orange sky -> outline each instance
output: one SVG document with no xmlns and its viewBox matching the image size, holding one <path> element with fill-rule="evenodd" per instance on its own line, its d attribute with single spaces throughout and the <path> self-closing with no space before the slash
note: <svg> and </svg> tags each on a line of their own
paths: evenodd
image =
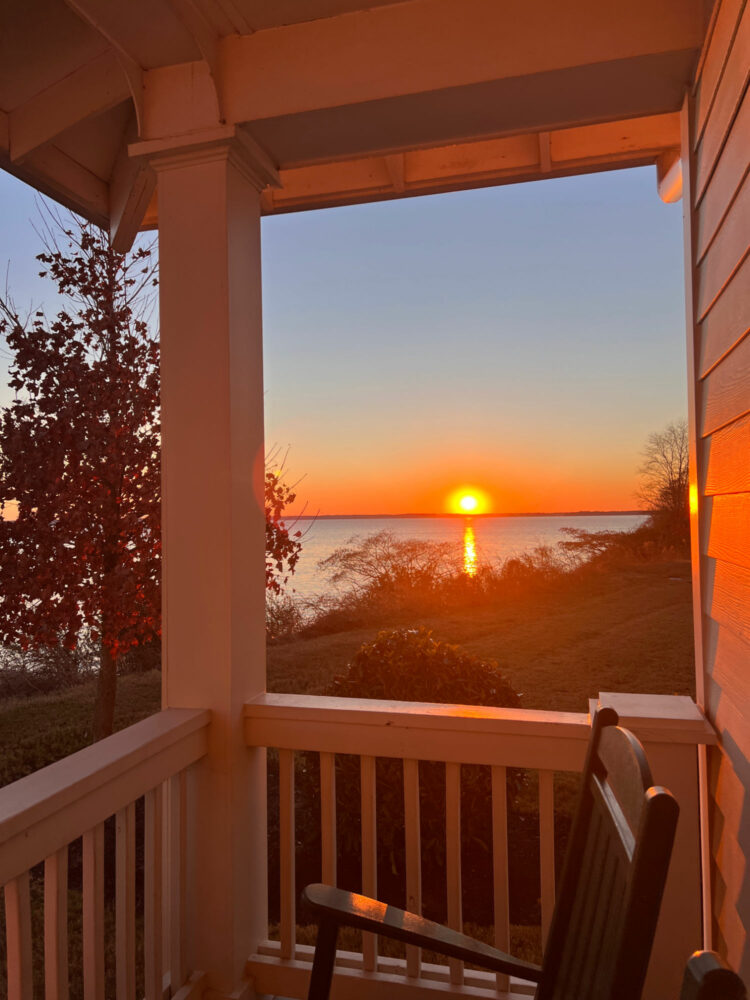
<svg viewBox="0 0 750 1000">
<path fill-rule="evenodd" d="M 630 473 L 613 464 L 613 468 L 593 470 L 571 456 L 554 466 L 535 469 L 533 463 L 499 463 L 478 457 L 472 462 L 437 460 L 431 463 L 393 464 L 388 477 L 382 477 L 374 469 L 358 468 L 355 477 L 347 466 L 335 468 L 322 461 L 316 472 L 309 472 L 297 487 L 298 502 L 294 506 L 295 512 L 301 512 L 300 501 L 307 504 L 306 514 L 383 514 L 455 512 L 455 493 L 459 490 L 483 492 L 486 496 L 485 513 L 532 513 L 556 511 L 637 509 L 639 505 L 634 495 L 637 484 L 635 470 L 639 456 L 634 455 Z M 290 468 L 289 477 L 293 479 L 295 470 Z"/>
</svg>

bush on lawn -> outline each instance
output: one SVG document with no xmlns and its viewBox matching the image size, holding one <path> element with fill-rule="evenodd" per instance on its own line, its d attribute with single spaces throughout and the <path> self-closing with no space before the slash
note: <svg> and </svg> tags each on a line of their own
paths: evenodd
<svg viewBox="0 0 750 1000">
<path fill-rule="evenodd" d="M 426 628 L 384 631 L 360 648 L 345 672 L 335 678 L 324 693 L 331 696 L 451 704 L 467 704 L 501 707 L 520 707 L 520 698 L 494 661 L 480 659 L 457 646 L 435 640 Z M 492 863 L 491 768 L 463 765 L 461 769 L 462 861 L 465 900 L 471 900 L 466 919 L 491 921 Z M 377 758 L 378 896 L 395 905 L 404 906 L 405 866 L 403 768 L 401 760 Z M 445 768 L 442 763 L 419 761 L 422 856 L 423 912 L 434 919 L 446 918 Z M 361 853 L 360 757 L 348 755 L 336 755 L 336 809 L 339 885 L 355 891 L 360 891 Z M 300 884 L 319 878 L 320 841 L 319 818 L 319 755 L 311 753 L 300 755 L 298 775 L 298 811 L 307 821 L 299 833 L 303 838 L 299 858 Z M 509 772 L 507 791 L 512 804 L 524 780 L 520 772 Z M 516 814 L 510 826 L 533 829 L 533 817 Z M 519 838 L 531 847 L 529 835 Z M 532 893 L 532 910 L 539 891 Z"/>
</svg>

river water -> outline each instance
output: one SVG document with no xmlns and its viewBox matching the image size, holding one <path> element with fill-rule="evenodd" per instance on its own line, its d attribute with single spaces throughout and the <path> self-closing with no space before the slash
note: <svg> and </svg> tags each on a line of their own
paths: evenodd
<svg viewBox="0 0 750 1000">
<path fill-rule="evenodd" d="M 621 514 L 589 515 L 577 515 L 490 517 L 466 518 L 455 517 L 373 518 L 350 518 L 300 519 L 293 529 L 303 531 L 303 549 L 294 575 L 290 580 L 290 588 L 305 598 L 323 592 L 330 586 L 317 565 L 338 548 L 381 531 L 388 531 L 397 539 L 414 539 L 430 542 L 448 542 L 454 544 L 467 572 L 478 564 L 498 562 L 521 554 L 541 545 L 554 545 L 566 537 L 560 530 L 565 527 L 595 531 L 608 530 L 623 531 L 632 529 L 644 521 L 644 515 Z"/>
</svg>

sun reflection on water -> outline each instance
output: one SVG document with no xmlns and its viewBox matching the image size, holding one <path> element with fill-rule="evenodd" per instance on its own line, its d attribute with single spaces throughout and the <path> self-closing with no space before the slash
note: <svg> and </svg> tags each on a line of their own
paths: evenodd
<svg viewBox="0 0 750 1000">
<path fill-rule="evenodd" d="M 476 576 L 478 565 L 478 558 L 477 554 L 475 534 L 473 526 L 467 521 L 464 528 L 463 549 L 463 569 L 465 574 L 470 577 Z"/>
</svg>

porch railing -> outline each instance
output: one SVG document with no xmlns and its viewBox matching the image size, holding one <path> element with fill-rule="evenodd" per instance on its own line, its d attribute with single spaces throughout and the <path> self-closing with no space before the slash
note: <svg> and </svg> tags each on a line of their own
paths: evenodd
<svg viewBox="0 0 750 1000">
<path fill-rule="evenodd" d="M 105 997 L 105 954 L 114 952 L 117 1000 L 136 1000 L 136 971 L 147 1000 L 162 1000 L 166 988 L 173 997 L 188 979 L 184 950 L 184 896 L 186 889 L 186 773 L 207 751 L 209 711 L 170 709 L 152 717 L 0 790 L 0 885 L 4 886 L 8 1000 L 33 1000 L 35 971 L 38 987 L 42 962 L 45 1000 L 65 1000 L 69 993 L 69 848 L 74 844 L 77 862 L 80 849 L 81 921 L 83 993 L 86 1000 Z M 114 897 L 114 930 L 105 918 L 105 826 L 109 837 L 114 826 L 114 887 L 107 878 L 106 894 Z M 143 955 L 136 960 L 136 854 L 143 857 Z M 36 928 L 41 909 L 41 932 L 32 932 L 32 909 Z"/>
<path fill-rule="evenodd" d="M 421 910 L 419 760 L 445 763 L 446 843 L 445 871 L 448 923 L 459 930 L 462 924 L 460 783 L 462 765 L 487 765 L 491 770 L 492 868 L 495 944 L 503 950 L 509 950 L 509 852 L 506 780 L 508 767 L 538 772 L 539 857 L 542 940 L 546 935 L 555 901 L 553 773 L 581 770 L 589 734 L 589 715 L 568 713 L 418 704 L 266 694 L 245 707 L 245 735 L 248 746 L 276 748 L 279 756 L 279 797 L 280 941 L 264 941 L 250 961 L 249 971 L 258 992 L 304 997 L 313 949 L 296 941 L 295 882 L 295 754 L 300 751 L 319 753 L 321 870 L 323 881 L 336 884 L 336 754 L 359 755 L 361 793 L 361 887 L 366 894 L 377 894 L 377 852 L 375 759 L 381 757 L 402 759 L 405 838 L 405 896 L 409 909 Z M 463 968 L 458 961 L 442 966 L 422 963 L 417 949 L 409 949 L 404 960 L 377 956 L 377 941 L 365 934 L 361 952 L 338 952 L 336 976 L 349 983 L 359 999 L 448 990 L 475 996 L 496 996 L 498 991 L 524 992 L 527 988 L 517 980 Z M 650 699 L 651 710 L 629 721 L 654 745 L 660 741 L 679 745 L 677 756 L 659 764 L 655 780 L 673 785 L 679 770 L 687 768 L 688 778 L 696 786 L 695 744 L 710 738 L 709 731 L 690 699 Z M 690 804 L 683 810 L 680 858 L 695 861 L 694 870 L 681 873 L 680 907 L 693 892 L 692 908 L 697 916 L 699 904 L 697 814 Z M 318 817 L 305 815 L 305 824 L 317 823 Z M 656 963 L 674 960 L 662 953 Z M 653 974 L 662 984 L 666 978 L 657 971 Z M 654 717 L 661 710 L 669 719 Z"/>
<path fill-rule="evenodd" d="M 207 710 L 169 709 L 0 790 L 0 883 L 4 891 L 8 1000 L 32 1000 L 43 984 L 46 1000 L 68 1000 L 69 953 L 82 952 L 83 1000 L 115 994 L 119 1000 L 180 998 L 224 995 L 211 986 L 212 970 L 193 953 L 211 913 L 197 907 L 194 877 L 206 859 L 197 856 L 201 836 L 217 819 L 198 799 L 202 788 L 223 780 L 225 772 L 209 763 L 225 751 L 235 759 L 246 751 L 210 737 L 212 715 Z M 515 862 L 509 847 L 506 781 L 509 767 L 538 772 L 541 931 L 546 933 L 555 897 L 553 772 L 581 770 L 590 724 L 587 715 L 265 694 L 244 707 L 245 746 L 279 751 L 280 941 L 262 940 L 264 923 L 241 935 L 253 943 L 246 969 L 248 985 L 260 993 L 302 998 L 306 992 L 312 949 L 296 941 L 294 754 L 311 751 L 320 757 L 319 809 L 304 815 L 305 826 L 320 822 L 322 878 L 336 883 L 336 754 L 359 756 L 362 888 L 377 894 L 377 758 L 402 760 L 405 840 L 405 896 L 410 909 L 421 909 L 419 761 L 445 764 L 446 842 L 445 874 L 448 922 L 461 927 L 461 765 L 485 765 L 491 773 L 492 890 L 495 940 L 502 949 L 509 946 L 508 874 Z M 713 733 L 690 699 L 602 694 L 645 742 L 656 781 L 673 789 L 682 807 L 676 845 L 644 998 L 677 994 L 684 957 L 700 944 L 700 894 L 696 744 L 714 741 Z M 477 971 L 425 962 L 415 950 L 402 959 L 379 955 L 376 940 L 365 937 L 361 952 L 339 952 L 335 984 L 340 996 L 377 999 L 435 993 L 485 997 L 529 991 L 523 983 Z M 266 808 L 265 781 L 242 786 L 254 813 L 262 817 Z M 256 844 L 255 870 L 265 871 L 263 838 Z M 257 917 L 266 907 L 265 886 L 252 904 Z M 82 909 L 80 919 L 68 909 L 71 900 Z M 222 894 L 211 905 L 228 906 Z"/>
</svg>

